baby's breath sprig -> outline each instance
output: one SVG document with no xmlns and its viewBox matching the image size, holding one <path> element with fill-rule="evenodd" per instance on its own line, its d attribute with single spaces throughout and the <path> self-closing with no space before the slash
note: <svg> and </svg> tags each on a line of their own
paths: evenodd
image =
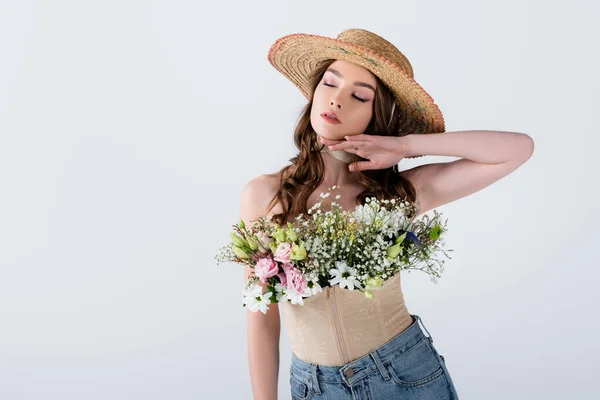
<svg viewBox="0 0 600 400">
<path fill-rule="evenodd" d="M 328 210 L 324 210 L 320 201 L 308 210 L 309 216 L 296 219 L 299 237 L 306 241 L 309 254 L 306 267 L 319 274 L 321 282 L 333 281 L 339 268 L 344 269 L 341 287 L 347 285 L 344 283 L 354 279 L 357 290 L 364 291 L 368 298 L 371 294 L 364 288 L 373 287 L 373 283 L 382 283 L 402 270 L 420 270 L 430 275 L 433 282 L 437 283 L 443 272 L 444 261 L 437 258 L 440 253 L 449 258 L 448 253 L 454 250 L 443 249 L 444 242 L 443 237 L 447 231 L 447 222 L 441 220 L 441 214 L 434 210 L 433 216 L 425 215 L 417 219 L 419 204 L 406 201 L 402 199 L 378 200 L 374 198 L 366 198 L 365 204 L 357 206 L 353 211 L 346 211 L 336 202 L 332 200 Z M 327 198 L 331 192 L 327 192 L 320 197 Z"/>
<path fill-rule="evenodd" d="M 373 292 L 402 270 L 419 270 L 429 275 L 435 284 L 443 273 L 445 260 L 438 259 L 439 254 L 449 258 L 448 253 L 454 250 L 444 248 L 448 222 L 442 220 L 441 214 L 434 210 L 432 215 L 424 215 L 418 219 L 419 204 L 400 199 L 378 200 L 374 197 L 365 199 L 365 204 L 356 206 L 353 211 L 346 211 L 336 200 L 342 196 L 338 195 L 324 209 L 322 201 L 317 202 L 304 214 L 299 215 L 285 226 L 280 226 L 267 217 L 260 218 L 247 228 L 241 219 L 230 234 L 232 242 L 221 248 L 216 258 L 218 262 L 230 261 L 250 266 L 253 270 L 244 292 L 244 304 L 254 311 L 266 312 L 268 304 L 286 301 L 302 305 L 303 299 L 322 292 L 322 287 L 338 285 L 342 288 L 362 291 L 369 300 L 374 296 Z M 265 284 L 267 291 L 263 293 L 258 281 Z M 319 194 L 326 200 L 331 192 Z"/>
</svg>

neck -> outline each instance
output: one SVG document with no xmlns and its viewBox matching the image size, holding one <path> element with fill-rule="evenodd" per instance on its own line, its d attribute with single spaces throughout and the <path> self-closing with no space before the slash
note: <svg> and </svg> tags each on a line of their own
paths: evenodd
<svg viewBox="0 0 600 400">
<path fill-rule="evenodd" d="M 345 163 L 350 164 L 354 155 L 353 153 L 350 153 L 343 150 L 329 150 L 327 146 L 323 145 L 321 152 L 324 152 L 329 154 L 333 157 Z"/>
<path fill-rule="evenodd" d="M 355 159 L 355 155 L 344 150 L 330 151 L 326 145 L 320 150 L 325 167 L 323 182 L 328 186 L 336 185 L 340 186 L 353 185 L 358 183 L 359 178 L 357 174 L 348 170 L 348 165 Z"/>
</svg>

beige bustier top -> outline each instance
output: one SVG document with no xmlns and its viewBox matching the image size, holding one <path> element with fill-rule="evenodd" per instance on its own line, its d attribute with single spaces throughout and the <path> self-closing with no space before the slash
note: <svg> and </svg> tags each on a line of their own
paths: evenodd
<svg viewBox="0 0 600 400">
<path fill-rule="evenodd" d="M 410 326 L 413 320 L 405 305 L 400 283 L 400 271 L 378 289 L 372 290 L 374 296 L 372 300 L 367 299 L 363 293 L 357 290 L 342 289 L 338 286 L 325 287 L 322 292 L 304 299 L 304 305 L 294 305 L 289 302 L 279 303 L 280 313 L 292 347 L 292 352 L 299 358 L 305 361 L 328 366 L 342 365 L 361 357 L 384 344 Z"/>
</svg>

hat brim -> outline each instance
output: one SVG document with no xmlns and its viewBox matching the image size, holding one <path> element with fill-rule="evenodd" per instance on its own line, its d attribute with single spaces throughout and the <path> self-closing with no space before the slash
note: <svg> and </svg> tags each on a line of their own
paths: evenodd
<svg viewBox="0 0 600 400">
<path fill-rule="evenodd" d="M 333 38 L 303 33 L 297 33 L 284 36 L 275 41 L 268 52 L 268 60 L 276 69 L 286 77 L 310 100 L 311 92 L 307 79 L 311 71 L 322 61 L 328 59 L 345 60 L 366 68 L 379 78 L 392 92 L 404 115 L 400 122 L 399 135 L 414 134 L 440 133 L 445 131 L 445 124 L 443 115 L 431 96 L 410 76 L 399 66 L 367 48 Z"/>
</svg>

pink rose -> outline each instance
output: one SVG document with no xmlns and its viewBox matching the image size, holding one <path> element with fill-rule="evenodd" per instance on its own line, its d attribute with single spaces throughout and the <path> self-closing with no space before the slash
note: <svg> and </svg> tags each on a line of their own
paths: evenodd
<svg viewBox="0 0 600 400">
<path fill-rule="evenodd" d="M 304 278 L 301 272 L 298 268 L 294 267 L 292 263 L 284 263 L 282 266 L 286 276 L 287 286 L 288 288 L 292 288 L 300 293 L 304 291 L 307 286 L 307 282 Z"/>
<path fill-rule="evenodd" d="M 287 242 L 281 242 L 277 248 L 274 256 L 274 260 L 284 263 L 288 263 L 291 261 L 290 256 L 291 256 L 292 248 L 291 244 Z"/>
<path fill-rule="evenodd" d="M 279 271 L 278 265 L 273 259 L 269 258 L 262 258 L 258 260 L 258 261 L 254 269 L 255 274 L 263 284 L 266 283 L 266 279 L 273 276 L 277 275 Z"/>
<path fill-rule="evenodd" d="M 285 272 L 281 272 L 276 276 L 278 276 L 283 287 L 284 286 L 285 286 L 287 282 L 287 278 Z"/>
</svg>

